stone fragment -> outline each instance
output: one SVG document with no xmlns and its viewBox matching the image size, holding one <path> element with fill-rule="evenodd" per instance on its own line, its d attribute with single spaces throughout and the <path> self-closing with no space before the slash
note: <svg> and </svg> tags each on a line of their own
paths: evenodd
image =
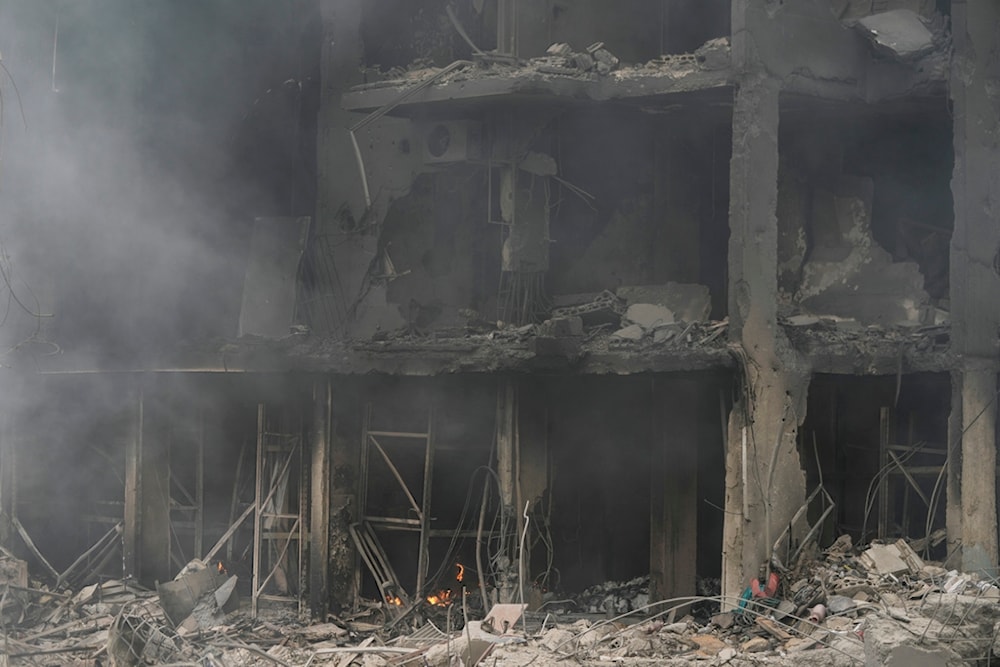
<svg viewBox="0 0 1000 667">
<path fill-rule="evenodd" d="M 719 652 L 718 656 L 720 665 L 728 663 L 731 660 L 737 655 L 737 651 L 733 647 L 728 647 Z"/>
<path fill-rule="evenodd" d="M 869 571 L 882 575 L 899 575 L 909 571 L 909 566 L 901 557 L 895 545 L 874 545 L 861 554 L 860 561 Z"/>
<path fill-rule="evenodd" d="M 711 622 L 718 627 L 722 629 L 728 629 L 734 624 L 735 618 L 733 614 L 729 612 L 723 612 L 715 615 L 711 617 Z"/>
<path fill-rule="evenodd" d="M 693 635 L 690 640 L 698 646 L 696 654 L 703 657 L 714 657 L 728 646 L 720 639 L 712 635 Z"/>
<path fill-rule="evenodd" d="M 557 317 L 547 320 L 540 325 L 538 329 L 538 335 L 558 337 L 563 336 L 578 336 L 583 335 L 583 325 L 582 318 L 578 316 L 572 316 L 570 317 Z"/>
<path fill-rule="evenodd" d="M 665 326 L 673 324 L 675 320 L 674 313 L 666 307 L 652 304 L 633 304 L 628 307 L 625 316 L 626 320 L 641 327 L 645 330 L 650 331 L 658 327 Z"/>
<path fill-rule="evenodd" d="M 790 326 L 797 327 L 801 327 L 810 326 L 819 323 L 820 319 L 819 317 L 812 315 L 802 314 L 798 314 L 785 318 L 785 323 Z"/>
<path fill-rule="evenodd" d="M 730 45 L 728 37 L 720 37 L 706 42 L 701 46 L 696 49 L 694 54 L 698 63 L 703 69 L 710 70 L 719 70 L 728 68 L 730 64 Z"/>
<path fill-rule="evenodd" d="M 637 324 L 632 324 L 621 329 L 612 334 L 612 337 L 624 340 L 638 341 L 642 339 L 645 333 L 643 328 Z"/>
<path fill-rule="evenodd" d="M 740 648 L 744 653 L 755 653 L 765 651 L 770 648 L 770 644 L 767 639 L 760 637 L 754 637 L 743 643 Z"/>
<path fill-rule="evenodd" d="M 934 49 L 933 36 L 915 12 L 907 9 L 897 9 L 862 18 L 858 21 L 857 27 L 872 43 L 877 51 L 904 61 L 912 61 Z"/>
<path fill-rule="evenodd" d="M 830 595 L 827 600 L 827 606 L 831 614 L 841 614 L 856 608 L 856 602 L 852 598 L 840 595 Z"/>
<path fill-rule="evenodd" d="M 662 631 L 675 634 L 682 634 L 686 632 L 688 628 L 687 623 L 683 622 L 675 622 L 663 626 Z"/>
<path fill-rule="evenodd" d="M 540 645 L 549 650 L 554 651 L 560 647 L 564 648 L 570 646 L 573 641 L 575 636 L 573 632 L 562 628 L 553 628 L 545 632 L 540 641 Z"/>
<path fill-rule="evenodd" d="M 643 303 L 658 305 L 670 309 L 677 320 L 688 323 L 706 321 L 711 311 L 711 297 L 708 287 L 699 284 L 668 282 L 664 285 L 645 285 L 623 286 L 616 289 L 617 296 L 625 300 L 629 305 Z"/>
</svg>

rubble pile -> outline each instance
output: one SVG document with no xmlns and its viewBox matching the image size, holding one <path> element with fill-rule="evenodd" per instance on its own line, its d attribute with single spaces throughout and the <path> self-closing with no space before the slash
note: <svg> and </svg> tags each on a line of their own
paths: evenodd
<svg viewBox="0 0 1000 667">
<path fill-rule="evenodd" d="M 393 664 L 457 665 L 484 664 L 515 667 L 573 662 L 585 664 L 612 663 L 627 665 L 826 665 L 830 666 L 900 664 L 941 665 L 985 664 L 1000 646 L 1000 590 L 993 582 L 924 562 L 904 540 L 855 550 L 845 535 L 816 560 L 803 562 L 793 571 L 772 575 L 763 587 L 753 581 L 740 601 L 726 601 L 728 610 L 706 618 L 690 614 L 691 598 L 639 606 L 646 578 L 595 586 L 577 598 L 579 610 L 601 615 L 599 620 L 547 613 L 540 625 L 524 622 L 505 633 L 490 633 L 486 624 L 476 624 L 471 634 L 456 633 L 451 640 Z M 638 611 L 609 617 L 610 610 L 628 606 Z"/>
<path fill-rule="evenodd" d="M 389 621 L 377 602 L 353 617 L 305 625 L 296 614 L 269 612 L 252 619 L 236 599 L 236 578 L 196 561 L 154 593 L 123 581 L 102 581 L 74 591 L 55 590 L 27 577 L 26 565 L 8 553 L 0 555 L 0 607 L 3 648 L 0 664 L 133 667 L 160 664 L 224 667 L 239 665 L 362 665 L 366 667 L 417 665 L 432 667 L 485 664 L 516 667 L 562 662 L 677 665 L 854 665 L 901 664 L 940 665 L 986 664 L 1000 647 L 1000 590 L 994 581 L 923 561 L 908 542 L 878 543 L 857 550 L 844 535 L 819 557 L 801 561 L 790 570 L 769 572 L 750 582 L 739 600 L 712 596 L 650 601 L 648 576 L 590 587 L 563 610 L 550 607 L 527 615 L 519 604 L 497 604 L 483 620 L 460 621 L 464 613 L 448 614 L 450 633 L 426 621 L 419 628 Z"/>
<path fill-rule="evenodd" d="M 338 664 L 344 656 L 342 646 L 351 640 L 350 630 L 333 623 L 303 625 L 295 615 L 274 614 L 255 619 L 240 610 L 235 593 L 235 579 L 195 561 L 173 581 L 160 586 L 159 594 L 126 581 L 108 580 L 88 585 L 77 591 L 51 590 L 49 586 L 27 578 L 27 564 L 5 551 L 0 554 L 0 665 L 52 665 L 129 667 L 172 664 L 211 667 L 231 667 L 251 665 L 311 665 Z"/>
<path fill-rule="evenodd" d="M 634 611 L 642 611 L 649 603 L 649 588 L 650 580 L 647 576 L 632 579 L 626 582 L 607 582 L 588 588 L 576 598 L 577 609 L 581 611 L 594 614 L 606 612 L 609 616 Z"/>
</svg>

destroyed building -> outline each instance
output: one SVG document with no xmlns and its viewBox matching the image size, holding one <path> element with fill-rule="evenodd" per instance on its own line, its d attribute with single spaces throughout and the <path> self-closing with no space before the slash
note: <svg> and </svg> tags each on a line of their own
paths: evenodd
<svg viewBox="0 0 1000 667">
<path fill-rule="evenodd" d="M 248 122 L 263 127 L 289 117 L 305 123 L 267 136 L 274 163 L 256 172 L 254 204 L 236 234 L 241 285 L 213 292 L 212 276 L 186 297 L 218 304 L 220 323 L 127 355 L 75 353 L 71 329 L 59 325 L 62 284 L 38 286 L 40 305 L 57 316 L 39 327 L 48 336 L 11 352 L 0 466 L 4 543 L 35 567 L 81 584 L 108 574 L 155 587 L 195 558 L 216 561 L 239 577 L 253 608 L 281 606 L 321 618 L 372 599 L 389 608 L 462 593 L 537 607 L 603 583 L 647 578 L 650 601 L 713 591 L 735 601 L 764 562 L 779 567 L 845 533 L 858 542 L 924 538 L 928 556 L 969 572 L 997 573 L 996 452 L 1000 245 L 996 198 L 1000 6 L 990 0 L 318 0 L 305 11 L 316 30 L 303 47 L 317 76 L 274 86 Z M 251 149 L 255 128 L 232 145 Z"/>
</svg>

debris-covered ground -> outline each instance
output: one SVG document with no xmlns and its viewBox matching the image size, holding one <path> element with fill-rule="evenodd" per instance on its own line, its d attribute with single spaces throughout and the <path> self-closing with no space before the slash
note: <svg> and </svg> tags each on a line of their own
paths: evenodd
<svg viewBox="0 0 1000 667">
<path fill-rule="evenodd" d="M 646 578 L 591 587 L 570 604 L 550 605 L 522 614 L 521 604 L 495 605 L 485 620 L 462 621 L 469 608 L 457 603 L 403 616 L 372 602 L 354 614 L 307 624 L 294 613 L 262 612 L 254 619 L 234 597 L 236 579 L 196 561 L 157 593 L 120 581 L 106 581 L 73 591 L 55 590 L 28 578 L 26 564 L 6 552 L 3 557 L 2 630 L 3 664 L 46 665 L 201 665 L 207 667 L 250 665 L 427 666 L 488 664 L 498 667 L 558 664 L 704 665 L 935 665 L 988 664 L 1000 633 L 1000 590 L 993 582 L 924 562 L 904 540 L 856 550 L 844 536 L 822 555 L 799 564 L 794 571 L 764 575 L 722 611 L 718 595 L 649 602 Z"/>
</svg>

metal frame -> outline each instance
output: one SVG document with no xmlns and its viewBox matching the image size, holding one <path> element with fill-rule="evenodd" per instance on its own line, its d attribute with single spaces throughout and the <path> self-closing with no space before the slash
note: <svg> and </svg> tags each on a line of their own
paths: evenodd
<svg viewBox="0 0 1000 667">
<path fill-rule="evenodd" d="M 175 429 L 171 429 L 167 453 L 169 464 L 168 468 L 170 532 L 168 543 L 168 558 L 171 563 L 179 568 L 184 568 L 189 556 L 183 552 L 179 543 L 179 532 L 192 533 L 192 558 L 196 558 L 203 553 L 204 525 L 204 457 L 205 435 L 205 414 L 203 408 L 199 408 L 197 415 L 197 431 L 192 439 L 195 446 L 195 463 L 194 480 L 189 480 L 193 485 L 193 492 L 189 491 L 176 473 L 173 463 L 175 450 L 178 445 Z"/>
<path fill-rule="evenodd" d="M 299 613 L 305 613 L 307 604 L 304 592 L 306 531 L 304 474 L 305 468 L 302 452 L 302 425 L 300 419 L 296 419 L 298 427 L 292 433 L 271 431 L 271 421 L 264 403 L 259 403 L 257 413 L 257 442 L 254 515 L 253 569 L 251 593 L 251 613 L 257 615 L 261 600 L 296 604 Z M 264 593 L 295 544 L 294 556 L 297 560 L 298 589 L 295 596 Z M 296 498 L 289 497 L 288 492 L 293 474 L 298 476 L 298 493 Z M 296 512 L 282 510 L 282 503 L 297 502 Z M 282 485 L 284 497 L 277 493 Z M 286 530 L 279 527 L 290 522 Z"/>
<path fill-rule="evenodd" d="M 428 408 L 427 427 L 426 432 L 409 432 L 372 429 L 373 405 L 368 403 L 365 410 L 362 438 L 360 505 L 361 535 L 370 530 L 373 538 L 377 529 L 419 532 L 416 582 L 412 598 L 419 599 L 423 594 L 428 570 L 429 556 L 429 542 L 431 535 L 430 518 L 435 443 L 434 434 L 434 407 Z M 372 448 L 378 453 L 400 486 L 417 515 L 417 519 L 367 515 L 367 501 L 369 474 L 369 456 Z M 421 500 L 418 502 L 378 438 L 402 441 L 423 441 L 424 459 Z M 376 567 L 361 553 L 374 578 L 379 579 L 392 569 L 386 560 L 385 567 Z M 396 581 L 392 581 L 398 588 L 396 595 L 405 598 L 405 589 Z M 383 581 L 376 581 L 384 596 Z"/>
<path fill-rule="evenodd" d="M 913 443 L 913 414 L 909 415 L 908 444 L 899 444 L 896 432 L 896 409 L 889 407 L 880 408 L 879 451 L 880 470 L 884 471 L 879 486 L 879 503 L 878 536 L 882 538 L 889 537 L 890 520 L 895 508 L 893 494 L 894 485 L 892 480 L 901 478 L 904 483 L 902 517 L 904 532 L 909 524 L 911 505 L 910 500 L 913 492 L 923 503 L 929 512 L 930 500 L 916 479 L 921 476 L 939 476 L 947 463 L 947 448 L 940 446 L 936 447 Z M 918 449 L 921 454 L 941 456 L 941 465 L 910 465 L 905 456 L 913 453 Z"/>
</svg>

